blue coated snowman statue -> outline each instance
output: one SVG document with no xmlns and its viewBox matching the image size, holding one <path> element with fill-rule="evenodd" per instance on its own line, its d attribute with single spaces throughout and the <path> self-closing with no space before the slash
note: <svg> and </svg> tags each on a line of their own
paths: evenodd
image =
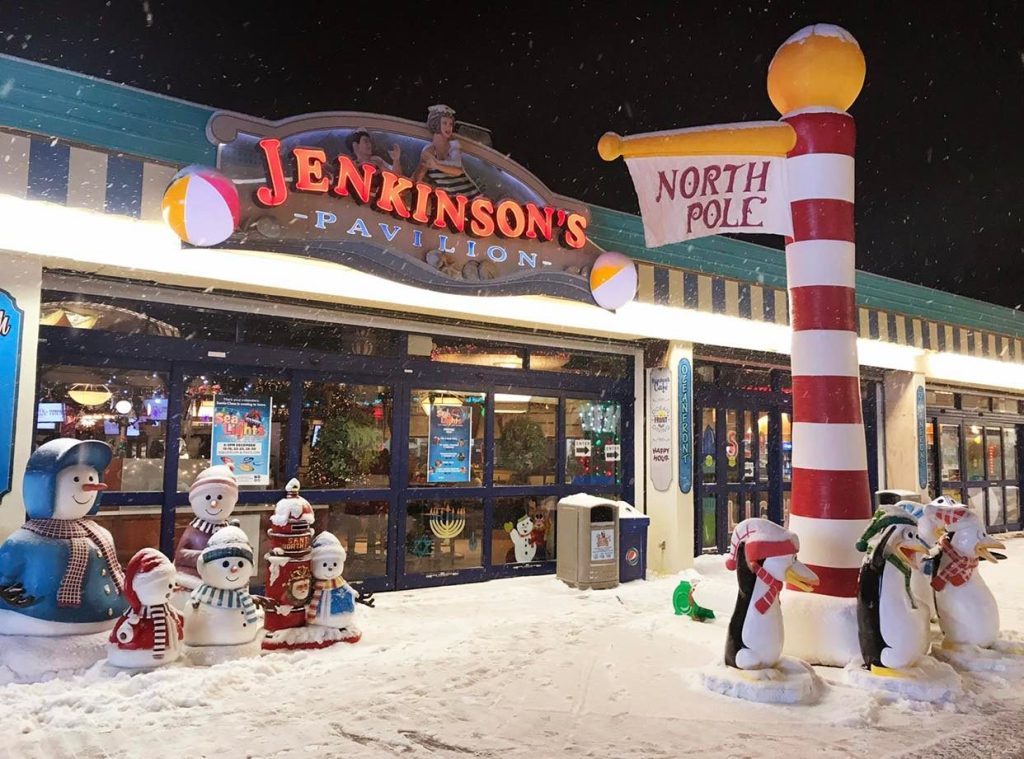
<svg viewBox="0 0 1024 759">
<path fill-rule="evenodd" d="M 57 439 L 41 445 L 30 457 L 25 471 L 23 492 L 28 520 L 0 546 L 0 635 L 59 636 L 95 633 L 111 629 L 127 606 L 123 597 L 124 577 L 109 531 L 85 517 L 98 512 L 100 494 L 106 487 L 101 478 L 112 458 L 112 450 L 104 441 Z"/>
</svg>

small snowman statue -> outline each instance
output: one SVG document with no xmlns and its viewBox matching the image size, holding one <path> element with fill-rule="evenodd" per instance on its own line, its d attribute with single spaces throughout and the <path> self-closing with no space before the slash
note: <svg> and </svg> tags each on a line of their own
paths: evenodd
<svg viewBox="0 0 1024 759">
<path fill-rule="evenodd" d="M 120 618 L 110 636 L 107 659 L 110 664 L 121 668 L 151 669 L 177 660 L 181 654 L 183 630 L 183 619 L 180 613 L 171 606 L 170 600 L 175 588 L 175 567 L 163 554 L 152 548 L 143 548 L 132 557 L 126 568 L 125 593 L 129 608 Z"/>
<path fill-rule="evenodd" d="M 254 552 L 245 534 L 240 528 L 230 525 L 215 532 L 196 563 L 202 583 L 193 591 L 185 608 L 184 643 L 190 648 L 189 655 L 196 663 L 209 664 L 224 659 L 255 655 L 260 652 L 259 634 L 263 624 L 263 611 L 257 607 L 248 590 L 248 583 L 254 572 Z"/>
<path fill-rule="evenodd" d="M 229 518 L 237 503 L 238 497 L 238 487 L 232 468 L 228 465 L 216 465 L 203 470 L 196 478 L 189 491 L 189 503 L 195 516 L 186 528 L 175 550 L 174 565 L 178 572 L 177 583 L 188 590 L 196 588 L 200 583 L 197 561 L 200 554 L 206 547 L 212 535 L 227 525 Z"/>
<path fill-rule="evenodd" d="M 0 635 L 57 636 L 97 633 L 109 631 L 127 606 L 123 597 L 124 579 L 110 532 L 86 517 L 99 511 L 99 495 L 106 487 L 101 478 L 112 458 L 112 449 L 104 442 L 59 439 L 43 444 L 30 456 L 24 477 L 23 493 L 28 520 L 0 546 Z"/>
<path fill-rule="evenodd" d="M 328 532 L 322 532 L 313 540 L 311 554 L 311 570 L 314 582 L 312 595 L 308 604 L 306 621 L 308 625 L 331 630 L 331 634 L 324 634 L 324 643 L 341 641 L 355 643 L 361 638 L 361 633 L 354 623 L 355 615 L 355 604 L 359 595 L 344 579 L 342 575 L 347 554 L 337 537 Z"/>
</svg>

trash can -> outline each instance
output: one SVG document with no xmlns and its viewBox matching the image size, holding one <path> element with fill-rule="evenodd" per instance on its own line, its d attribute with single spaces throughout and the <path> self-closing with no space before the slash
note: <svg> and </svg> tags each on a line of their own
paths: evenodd
<svg viewBox="0 0 1024 759">
<path fill-rule="evenodd" d="M 619 579 L 620 583 L 641 579 L 645 579 L 647 559 L 647 538 L 650 518 L 626 502 L 619 501 Z"/>
<path fill-rule="evenodd" d="M 920 492 L 898 489 L 883 489 L 875 492 L 875 504 L 876 508 L 883 505 L 895 504 L 901 501 L 910 501 L 922 503 Z"/>
<path fill-rule="evenodd" d="M 585 494 L 578 494 L 562 498 L 557 505 L 556 542 L 556 573 L 559 579 L 574 587 L 600 589 L 616 587 L 619 582 L 619 509 L 618 502 Z"/>
</svg>

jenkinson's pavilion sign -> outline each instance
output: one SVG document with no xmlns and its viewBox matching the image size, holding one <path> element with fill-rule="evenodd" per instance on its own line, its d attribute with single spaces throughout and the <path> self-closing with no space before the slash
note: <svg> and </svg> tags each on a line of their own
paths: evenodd
<svg viewBox="0 0 1024 759">
<path fill-rule="evenodd" d="M 588 209 L 577 201 L 554 194 L 528 171 L 494 150 L 453 131 L 453 111 L 445 107 L 433 107 L 426 126 L 401 119 L 358 113 L 313 114 L 273 123 L 225 111 L 212 116 L 206 131 L 218 148 L 218 168 L 237 185 L 241 206 L 239 230 L 225 245 L 229 247 L 250 247 L 330 260 L 407 283 L 460 294 L 542 294 L 593 302 L 588 278 L 593 261 L 602 251 L 587 238 Z"/>
</svg>

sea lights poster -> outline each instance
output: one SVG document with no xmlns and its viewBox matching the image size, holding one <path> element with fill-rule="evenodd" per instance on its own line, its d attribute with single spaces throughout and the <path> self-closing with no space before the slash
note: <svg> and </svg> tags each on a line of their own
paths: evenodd
<svg viewBox="0 0 1024 759">
<path fill-rule="evenodd" d="M 249 398 L 219 396 L 215 398 L 211 450 L 212 464 L 232 464 L 238 485 L 270 485 L 270 434 L 272 415 L 272 399 L 267 397 Z"/>
</svg>

